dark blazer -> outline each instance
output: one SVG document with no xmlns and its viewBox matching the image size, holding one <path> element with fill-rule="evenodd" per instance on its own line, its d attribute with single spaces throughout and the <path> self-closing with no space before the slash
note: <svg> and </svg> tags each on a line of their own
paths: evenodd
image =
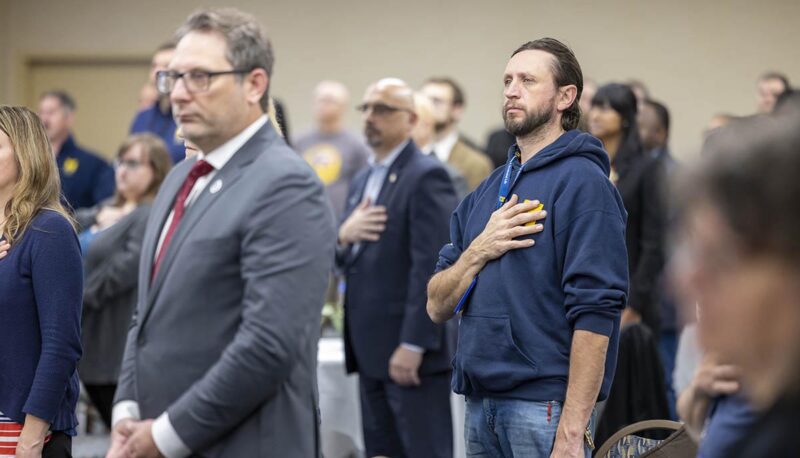
<svg viewBox="0 0 800 458">
<path fill-rule="evenodd" d="M 348 372 L 359 372 L 371 378 L 389 380 L 388 364 L 392 354 L 401 343 L 413 344 L 426 350 L 420 370 L 423 375 L 450 370 L 452 351 L 448 342 L 444 326 L 434 324 L 426 314 L 427 284 L 435 269 L 439 248 L 449 240 L 449 218 L 457 203 L 455 193 L 447 171 L 440 162 L 421 153 L 413 142 L 409 142 L 390 167 L 375 205 L 386 206 L 388 217 L 386 228 L 377 242 L 365 242 L 355 254 L 351 248 L 338 252 L 337 261 L 346 277 L 345 310 L 345 352 Z M 356 175 L 351 184 L 343 220 L 347 218 L 360 201 L 370 172 L 369 167 Z"/>
<path fill-rule="evenodd" d="M 486 153 L 492 161 L 495 168 L 505 165 L 508 160 L 508 152 L 510 147 L 516 143 L 516 137 L 508 132 L 505 128 L 501 128 L 492 132 L 488 137 L 486 149 Z"/>
<path fill-rule="evenodd" d="M 115 189 L 115 179 L 114 172 L 110 165 L 97 154 L 81 147 L 76 144 L 71 135 L 62 146 L 56 157 L 60 177 L 63 200 L 74 210 L 85 207 L 92 207 L 112 195 Z"/>
<path fill-rule="evenodd" d="M 669 419 L 669 413 L 664 374 L 660 362 L 658 342 L 653 332 L 638 322 L 621 328 L 619 342 L 619 352 L 614 380 L 601 417 L 598 420 L 594 439 L 596 444 L 602 444 L 622 427 L 641 421 L 655 419 Z"/>
<path fill-rule="evenodd" d="M 142 204 L 115 224 L 98 234 L 92 242 L 84 258 L 85 277 L 82 324 L 83 328 L 82 338 L 84 353 L 79 365 L 79 372 L 82 382 L 89 384 L 116 384 L 125 344 L 125 339 L 135 305 L 139 263 L 142 242 L 151 204 Z"/>
<path fill-rule="evenodd" d="M 152 277 L 152 268 L 159 237 L 179 190 L 197 159 L 189 158 L 176 165 L 163 183 L 153 204 L 144 237 L 139 271 L 138 300 L 123 359 L 115 401 L 130 400 L 138 403 L 142 418 L 156 418 L 166 410 L 176 433 L 196 455 L 207 457 L 263 457 L 308 458 L 320 456 L 318 429 L 319 423 L 316 371 L 321 309 L 334 253 L 335 235 L 333 214 L 321 183 L 307 163 L 289 148 L 268 122 L 236 152 L 187 209 L 166 250 L 157 273 Z"/>
<path fill-rule="evenodd" d="M 619 178 L 616 184 L 628 214 L 626 230 L 626 242 L 629 260 L 630 282 L 628 300 L 628 305 L 641 314 L 642 320 L 653 332 L 658 333 L 660 329 L 660 306 L 657 295 L 657 288 L 664 265 L 665 226 L 667 222 L 667 211 L 664 199 L 665 171 L 663 161 L 648 154 L 640 154 L 631 158 L 618 168 Z"/>
</svg>

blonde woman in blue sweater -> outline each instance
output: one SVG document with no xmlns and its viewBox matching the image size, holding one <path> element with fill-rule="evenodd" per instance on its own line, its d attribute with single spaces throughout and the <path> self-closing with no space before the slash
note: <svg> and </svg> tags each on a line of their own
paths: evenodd
<svg viewBox="0 0 800 458">
<path fill-rule="evenodd" d="M 0 237 L 5 243 L 0 245 L 3 254 L 0 260 L 0 428 L 15 440 L 0 442 L 0 457 L 71 457 L 71 436 L 75 435 L 77 423 L 75 410 L 79 389 L 76 367 L 81 354 L 80 325 L 82 286 L 82 267 L 78 241 L 70 218 L 60 203 L 58 172 L 44 128 L 36 115 L 23 107 L 0 106 Z"/>
</svg>

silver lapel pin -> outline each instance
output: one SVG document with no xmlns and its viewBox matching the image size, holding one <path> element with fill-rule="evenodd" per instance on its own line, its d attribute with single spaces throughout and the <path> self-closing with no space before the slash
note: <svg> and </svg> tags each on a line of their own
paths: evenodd
<svg viewBox="0 0 800 458">
<path fill-rule="evenodd" d="M 210 188 L 210 194 L 214 194 L 220 191 L 222 187 L 223 182 L 219 179 L 217 179 L 217 180 L 213 182 Z"/>
<path fill-rule="evenodd" d="M 389 177 L 389 182 L 392 183 L 396 182 L 397 178 L 397 174 L 395 173 L 391 173 Z"/>
</svg>

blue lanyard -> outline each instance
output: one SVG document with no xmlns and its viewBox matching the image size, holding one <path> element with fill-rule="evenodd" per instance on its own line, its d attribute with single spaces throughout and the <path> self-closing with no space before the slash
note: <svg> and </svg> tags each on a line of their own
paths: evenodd
<svg viewBox="0 0 800 458">
<path fill-rule="evenodd" d="M 512 181 L 511 178 L 514 162 L 520 158 L 520 154 L 518 150 L 514 155 L 510 157 L 506 164 L 502 180 L 500 184 L 496 209 L 499 209 L 505 202 L 508 198 L 511 188 L 518 178 L 522 171 L 522 165 Z"/>
<path fill-rule="evenodd" d="M 496 209 L 499 209 L 507 201 L 511 189 L 516 182 L 522 172 L 522 166 L 520 163 L 520 167 L 512 182 L 511 176 L 514 164 L 514 162 L 520 158 L 520 154 L 518 150 L 509 159 L 505 167 L 502 180 L 499 188 Z M 456 314 L 463 310 L 464 306 L 475 286 L 477 282 L 477 275 L 472 281 L 459 301 L 454 310 Z"/>
</svg>

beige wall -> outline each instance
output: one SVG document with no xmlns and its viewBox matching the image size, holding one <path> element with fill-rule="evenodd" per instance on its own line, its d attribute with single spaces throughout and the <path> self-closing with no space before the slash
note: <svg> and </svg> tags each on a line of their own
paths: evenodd
<svg viewBox="0 0 800 458">
<path fill-rule="evenodd" d="M 673 1 L 609 0 L 601 2 L 540 1 L 489 2 L 484 0 L 464 0 L 391 2 L 299 0 L 231 0 L 227 3 L 252 12 L 270 29 L 278 57 L 272 91 L 287 103 L 294 133 L 310 127 L 310 90 L 322 78 L 341 79 L 359 97 L 367 83 L 391 74 L 418 86 L 428 75 L 452 75 L 466 87 L 469 107 L 462 128 L 468 135 L 482 143 L 487 132 L 500 124 L 501 73 L 511 50 L 526 40 L 547 35 L 558 37 L 573 46 L 586 74 L 601 82 L 635 77 L 648 83 L 655 97 L 665 102 L 672 110 L 674 121 L 672 146 L 679 157 L 691 157 L 699 149 L 701 130 L 712 114 L 721 110 L 744 115 L 754 110 L 754 79 L 765 69 L 780 69 L 800 83 L 800 59 L 796 59 L 799 36 L 800 4 L 797 0 L 733 1 Z M 24 0 L 0 0 L 0 101 L 21 103 L 19 60 L 29 54 L 146 54 L 167 36 L 195 6 L 194 1 Z M 348 121 L 358 129 L 358 118 L 353 114 Z"/>
<path fill-rule="evenodd" d="M 9 53 L 11 45 L 9 38 L 9 33 L 8 20 L 10 8 L 10 0 L 0 0 L 0 104 L 7 102 L 8 100 L 7 94 L 9 69 L 11 64 L 9 58 Z"/>
</svg>

